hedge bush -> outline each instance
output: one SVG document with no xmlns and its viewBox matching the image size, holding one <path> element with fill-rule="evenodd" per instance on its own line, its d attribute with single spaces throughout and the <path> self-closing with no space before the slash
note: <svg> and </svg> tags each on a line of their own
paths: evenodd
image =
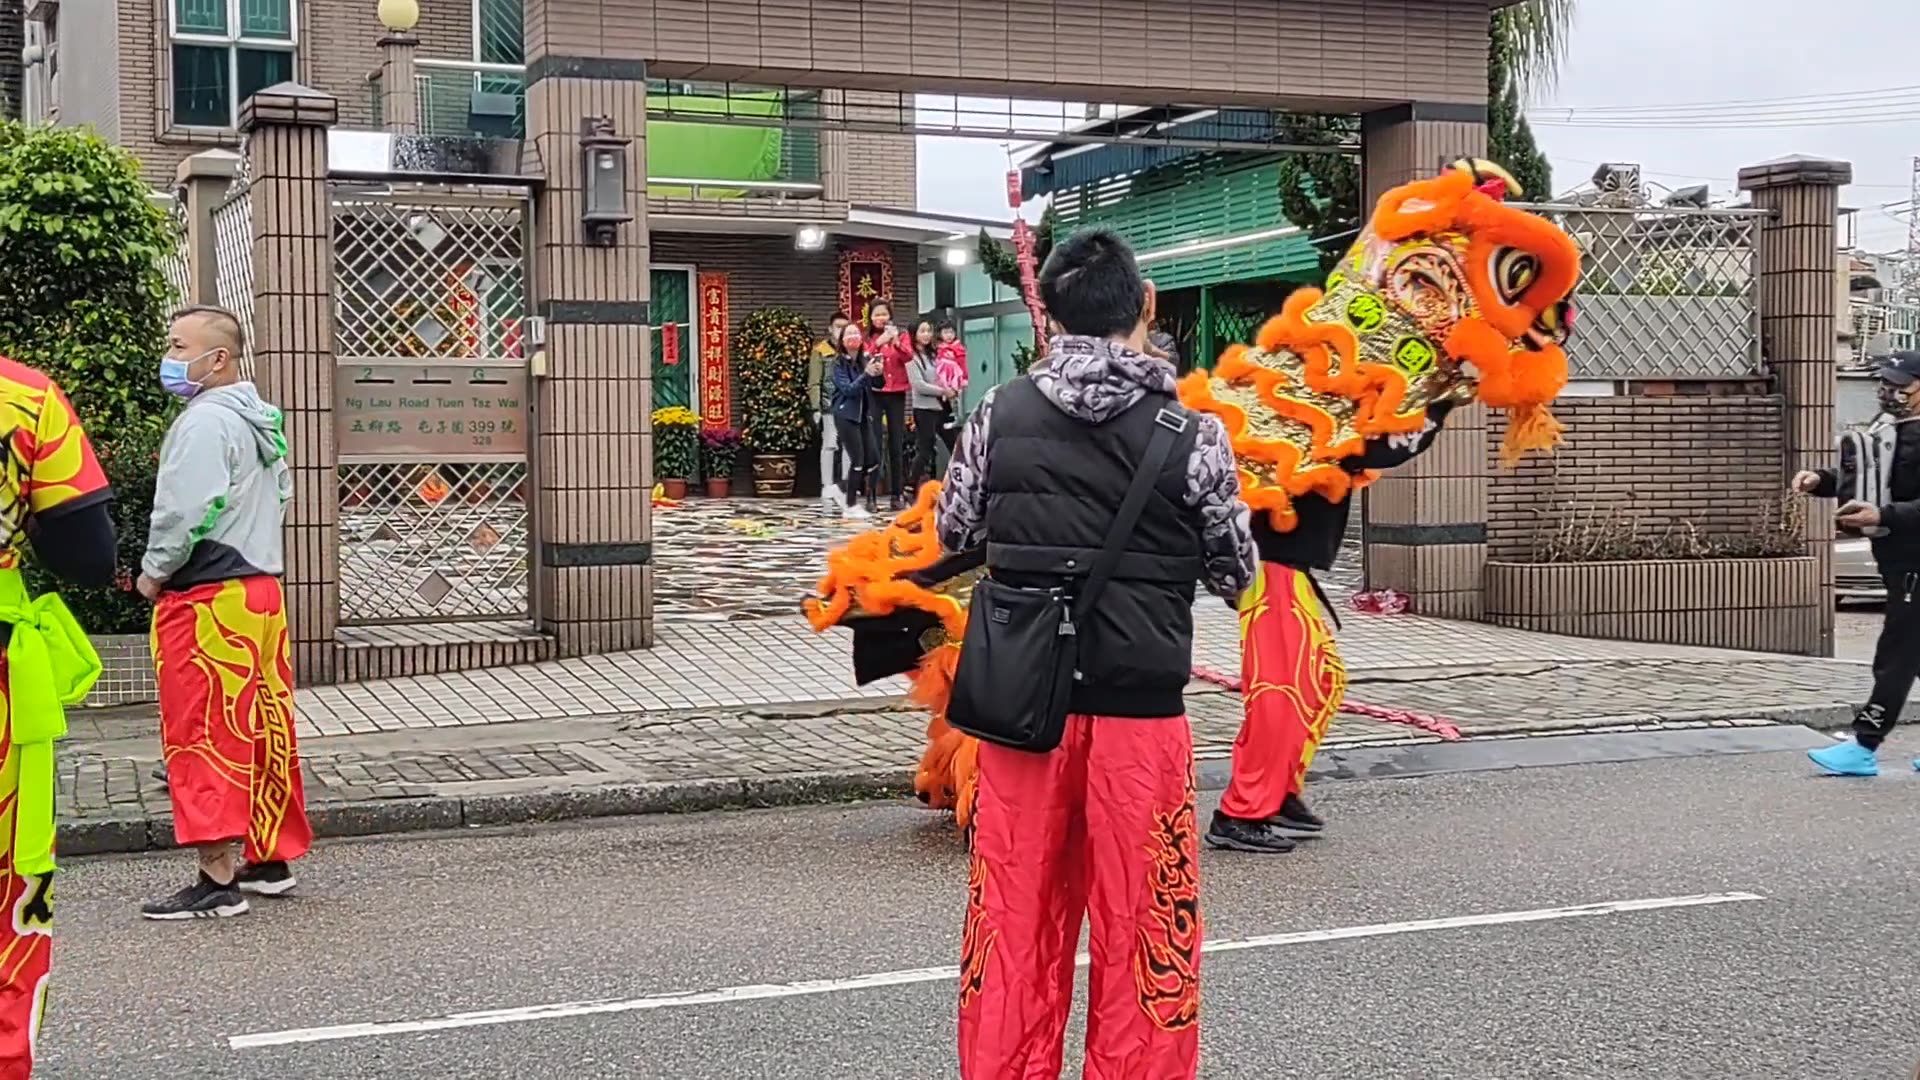
<svg viewBox="0 0 1920 1080">
<path fill-rule="evenodd" d="M 84 130 L 0 124 L 0 354 L 40 368 L 65 388 L 94 444 L 118 497 L 115 505 L 125 589 L 63 590 L 83 625 L 92 633 L 137 632 L 146 628 L 150 609 L 130 588 L 145 542 L 160 437 L 173 414 L 173 401 L 157 384 L 157 364 L 165 352 L 167 316 L 176 301 L 160 267 L 176 241 L 172 222 L 151 200 L 134 157 Z M 50 587 L 43 574 L 29 570 L 37 588 Z"/>
</svg>

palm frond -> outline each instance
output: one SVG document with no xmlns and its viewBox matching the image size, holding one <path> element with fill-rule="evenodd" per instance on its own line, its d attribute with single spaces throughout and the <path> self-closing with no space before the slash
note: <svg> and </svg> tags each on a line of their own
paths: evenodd
<svg viewBox="0 0 1920 1080">
<path fill-rule="evenodd" d="M 1577 0 L 1522 0 L 1516 4 L 1494 13 L 1492 31 L 1496 38 L 1496 47 L 1504 46 L 1515 82 L 1524 98 L 1528 98 L 1553 86 L 1570 40 Z"/>
</svg>

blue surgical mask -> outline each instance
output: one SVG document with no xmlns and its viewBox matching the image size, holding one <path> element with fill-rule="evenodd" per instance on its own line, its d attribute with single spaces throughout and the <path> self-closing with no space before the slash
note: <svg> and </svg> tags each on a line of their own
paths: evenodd
<svg viewBox="0 0 1920 1080">
<path fill-rule="evenodd" d="M 159 369 L 160 383 L 167 392 L 184 399 L 189 399 L 197 395 L 203 388 L 203 384 L 189 378 L 188 373 L 191 365 L 218 350 L 208 350 L 191 359 L 183 361 L 170 357 L 162 358 Z"/>
</svg>

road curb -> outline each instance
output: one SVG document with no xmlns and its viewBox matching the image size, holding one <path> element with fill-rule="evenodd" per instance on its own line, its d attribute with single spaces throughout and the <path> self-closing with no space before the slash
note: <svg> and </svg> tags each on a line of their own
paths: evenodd
<svg viewBox="0 0 1920 1080">
<path fill-rule="evenodd" d="M 344 838 L 543 823 L 582 819 L 789 806 L 899 798 L 912 794 L 913 769 L 884 769 L 753 778 L 734 778 L 662 783 L 615 783 L 563 790 L 490 795 L 428 796 L 318 804 L 309 807 L 309 816 L 316 838 Z M 79 818 L 60 822 L 57 834 L 58 852 L 64 856 L 122 854 L 174 849 L 171 816 L 137 817 L 129 815 Z"/>
<path fill-rule="evenodd" d="M 317 838 L 345 838 L 544 823 L 598 818 L 849 802 L 906 797 L 912 793 L 913 769 L 893 768 L 757 777 L 658 782 L 611 783 L 543 791 L 460 795 L 430 795 L 313 804 L 308 814 Z M 1594 718 L 1577 726 L 1495 734 L 1466 740 L 1480 742 L 1554 738 L 1638 729 L 1799 726 L 1826 731 L 1850 723 L 1851 706 L 1825 705 Z M 137 853 L 175 848 L 170 815 L 83 817 L 60 821 L 57 838 L 59 853 L 72 856 Z M 1331 747 L 1310 778 L 1340 779 L 1341 771 L 1328 768 L 1340 747 Z M 1225 784 L 1216 767 L 1202 768 L 1202 788 L 1212 791 Z"/>
</svg>

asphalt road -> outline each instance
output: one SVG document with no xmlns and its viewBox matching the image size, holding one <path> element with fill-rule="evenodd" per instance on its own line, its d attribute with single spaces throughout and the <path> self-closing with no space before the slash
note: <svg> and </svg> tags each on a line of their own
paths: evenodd
<svg viewBox="0 0 1920 1080">
<path fill-rule="evenodd" d="M 958 844 L 930 815 L 900 804 L 705 815 L 327 846 L 304 865 L 302 894 L 221 923 L 149 925 L 134 915 L 139 899 L 175 886 L 187 864 L 178 856 L 75 860 L 62 886 L 54 1004 L 42 1041 L 42 1076 L 112 1080 L 249 1077 L 346 1078 L 928 1078 L 952 1075 L 953 983 L 937 974 L 870 988 L 736 991 L 632 1007 L 638 997 L 936 968 L 956 962 L 965 865 Z M 1912 1078 L 1920 1058 L 1919 776 L 1903 766 L 1867 783 L 1813 779 L 1797 754 L 1768 754 L 1324 784 L 1316 794 L 1334 834 L 1284 858 L 1207 854 L 1202 871 L 1209 942 L 1290 933 L 1305 937 L 1210 954 L 1204 963 L 1203 1076 L 1227 1078 Z M 1463 916 L 1509 916 L 1570 905 L 1731 893 L 1759 897 L 1720 903 L 1329 939 L 1312 931 Z M 626 1004 L 438 1022 L 438 1030 L 354 1031 L 321 1042 L 288 1042 L 290 1031 L 596 1001 Z"/>
</svg>

